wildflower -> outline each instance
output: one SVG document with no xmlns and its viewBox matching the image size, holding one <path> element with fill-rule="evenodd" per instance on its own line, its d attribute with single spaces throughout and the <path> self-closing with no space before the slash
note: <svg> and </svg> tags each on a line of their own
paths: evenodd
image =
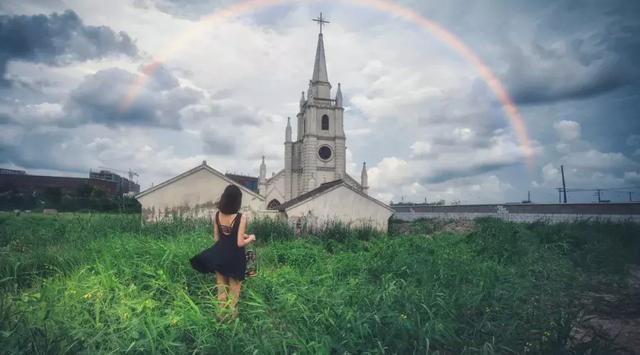
<svg viewBox="0 0 640 355">
<path fill-rule="evenodd" d="M 408 319 L 407 318 L 407 315 L 403 313 L 404 314 L 400 314 L 400 318 L 404 320 Z"/>
<path fill-rule="evenodd" d="M 83 296 L 83 297 L 88 300 L 92 298 L 92 294 L 93 293 L 89 292 L 87 293 Z"/>
<path fill-rule="evenodd" d="M 175 318 L 171 320 L 171 326 L 176 326 L 177 322 L 177 321 Z"/>
</svg>

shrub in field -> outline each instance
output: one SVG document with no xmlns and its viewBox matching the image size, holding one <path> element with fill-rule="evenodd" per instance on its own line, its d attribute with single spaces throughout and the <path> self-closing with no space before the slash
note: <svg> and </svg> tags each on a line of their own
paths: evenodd
<svg viewBox="0 0 640 355">
<path fill-rule="evenodd" d="M 515 263 L 520 261 L 527 256 L 530 251 L 538 247 L 538 240 L 532 237 L 532 233 L 521 224 L 506 222 L 496 219 L 490 218 L 478 219 L 478 224 L 475 230 L 467 236 L 468 243 L 473 246 L 486 257 L 494 258 L 499 263 Z"/>
<path fill-rule="evenodd" d="M 640 225 L 635 223 L 617 223 L 586 221 L 557 224 L 535 223 L 525 226 L 546 246 L 553 247 L 568 257 L 575 265 L 588 272 L 604 271 L 613 274 L 623 274 L 627 264 L 640 264 Z"/>
<path fill-rule="evenodd" d="M 265 217 L 266 218 L 255 218 L 251 220 L 247 228 L 247 233 L 251 234 L 255 234 L 259 243 L 277 241 L 290 240 L 294 239 L 294 232 L 287 222 L 282 220 Z"/>
</svg>

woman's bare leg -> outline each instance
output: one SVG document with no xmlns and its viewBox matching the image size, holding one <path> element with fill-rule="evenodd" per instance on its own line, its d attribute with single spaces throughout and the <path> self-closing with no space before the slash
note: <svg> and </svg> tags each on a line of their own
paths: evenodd
<svg viewBox="0 0 640 355">
<path fill-rule="evenodd" d="M 233 313 L 232 312 L 232 317 L 235 318 L 237 317 L 237 304 L 239 300 L 242 281 L 237 280 L 233 278 L 229 278 L 229 295 L 231 299 L 230 301 L 230 305 Z"/>
<path fill-rule="evenodd" d="M 216 281 L 217 295 L 218 301 L 220 302 L 221 306 L 224 306 L 228 299 L 228 284 L 227 277 L 218 272 L 215 272 Z"/>
</svg>

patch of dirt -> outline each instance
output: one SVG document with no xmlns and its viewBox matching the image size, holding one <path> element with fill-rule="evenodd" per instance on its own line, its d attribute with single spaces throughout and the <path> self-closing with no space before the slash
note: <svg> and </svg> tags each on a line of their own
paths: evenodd
<svg viewBox="0 0 640 355">
<path fill-rule="evenodd" d="M 435 233 L 440 232 L 459 234 L 465 234 L 471 232 L 475 227 L 475 222 L 472 220 L 462 220 L 464 219 L 454 220 L 428 219 L 423 219 L 410 222 L 406 222 L 394 223 L 390 225 L 390 232 L 399 235 L 419 235 L 430 236 Z"/>
<path fill-rule="evenodd" d="M 630 270 L 629 285 L 628 290 L 618 295 L 602 293 L 589 293 L 585 295 L 585 312 L 571 332 L 570 336 L 571 340 L 570 346 L 575 347 L 595 341 L 611 345 L 611 349 L 617 354 L 640 354 L 640 265 L 633 265 Z"/>
<path fill-rule="evenodd" d="M 448 221 L 443 227 L 441 231 L 454 233 L 459 234 L 465 234 L 471 232 L 475 228 L 475 224 L 474 220 L 466 220 L 461 219 L 457 220 Z"/>
</svg>

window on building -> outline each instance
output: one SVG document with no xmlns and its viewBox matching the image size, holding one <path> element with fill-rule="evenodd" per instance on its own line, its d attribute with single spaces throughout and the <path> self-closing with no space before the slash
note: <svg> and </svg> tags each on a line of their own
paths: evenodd
<svg viewBox="0 0 640 355">
<path fill-rule="evenodd" d="M 281 204 L 277 199 L 273 199 L 268 203 L 267 208 L 267 209 L 271 210 L 273 209 L 277 209 L 280 205 Z"/>
<path fill-rule="evenodd" d="M 322 117 L 321 126 L 322 130 L 329 130 L 329 117 L 327 115 L 323 115 Z"/>
</svg>

